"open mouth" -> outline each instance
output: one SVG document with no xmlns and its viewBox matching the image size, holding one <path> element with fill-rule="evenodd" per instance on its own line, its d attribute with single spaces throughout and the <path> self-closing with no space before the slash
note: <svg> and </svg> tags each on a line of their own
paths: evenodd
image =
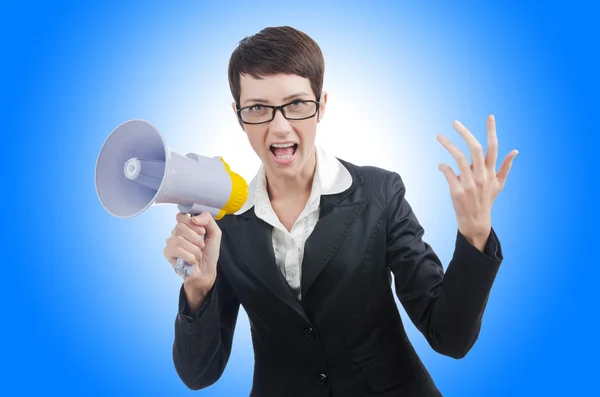
<svg viewBox="0 0 600 397">
<path fill-rule="evenodd" d="M 281 144 L 274 144 L 270 146 L 270 150 L 273 154 L 277 162 L 284 164 L 288 163 L 292 161 L 294 157 L 298 147 L 298 143 L 285 143 Z"/>
</svg>

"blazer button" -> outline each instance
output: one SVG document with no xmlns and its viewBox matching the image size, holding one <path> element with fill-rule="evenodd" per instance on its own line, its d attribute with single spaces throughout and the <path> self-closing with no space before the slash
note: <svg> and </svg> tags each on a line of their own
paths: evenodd
<svg viewBox="0 0 600 397">
<path fill-rule="evenodd" d="M 329 385 L 329 381 L 328 377 L 325 373 L 321 373 L 320 375 L 319 373 L 319 385 L 323 387 L 327 387 Z"/>
<path fill-rule="evenodd" d="M 315 334 L 314 330 L 310 327 L 308 327 L 304 329 L 304 334 L 307 340 L 312 340 L 315 338 Z"/>
</svg>

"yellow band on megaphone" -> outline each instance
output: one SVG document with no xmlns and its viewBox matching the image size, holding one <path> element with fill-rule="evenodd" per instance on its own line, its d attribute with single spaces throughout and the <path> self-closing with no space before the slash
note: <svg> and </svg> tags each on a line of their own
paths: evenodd
<svg viewBox="0 0 600 397">
<path fill-rule="evenodd" d="M 220 210 L 215 219 L 218 220 L 227 214 L 232 214 L 238 211 L 243 206 L 247 199 L 248 193 L 248 186 L 246 182 L 242 177 L 231 170 L 229 165 L 225 162 L 223 158 L 219 156 L 219 159 L 223 162 L 224 166 L 232 181 L 232 187 L 230 196 L 227 202 Z"/>
</svg>

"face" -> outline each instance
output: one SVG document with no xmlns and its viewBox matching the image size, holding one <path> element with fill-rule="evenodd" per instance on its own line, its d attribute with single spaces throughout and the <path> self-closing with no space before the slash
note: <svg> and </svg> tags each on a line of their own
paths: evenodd
<svg viewBox="0 0 600 397">
<path fill-rule="evenodd" d="M 319 112 L 312 117 L 304 120 L 287 120 L 279 109 L 272 121 L 266 123 L 253 125 L 240 123 L 247 136 L 252 147 L 261 160 L 270 175 L 277 177 L 292 178 L 304 175 L 310 171 L 311 163 L 314 167 L 314 145 L 318 120 L 324 113 L 327 97 L 327 93 L 322 93 L 319 108 Z M 241 90 L 240 101 L 240 107 L 254 106 L 253 111 L 261 111 L 260 105 L 268 105 L 277 106 L 300 100 L 316 100 L 311 88 L 310 81 L 306 78 L 295 75 L 285 75 L 281 74 L 257 79 L 247 75 L 242 75 L 240 81 Z M 235 103 L 232 103 L 234 111 L 236 111 Z"/>
</svg>

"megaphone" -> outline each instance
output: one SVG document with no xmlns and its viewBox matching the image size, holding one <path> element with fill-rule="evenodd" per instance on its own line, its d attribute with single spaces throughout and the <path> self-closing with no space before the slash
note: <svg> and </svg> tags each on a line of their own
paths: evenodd
<svg viewBox="0 0 600 397">
<path fill-rule="evenodd" d="M 151 124 L 143 120 L 130 120 L 120 125 L 111 133 L 103 144 L 97 159 L 95 171 L 95 184 L 97 195 L 104 209 L 114 216 L 120 218 L 129 218 L 137 216 L 153 205 L 168 204 L 176 204 L 180 212 L 196 215 L 207 211 L 217 220 L 228 214 L 232 214 L 238 211 L 246 201 L 248 193 L 248 185 L 241 176 L 231 171 L 229 165 L 220 157 L 207 157 L 192 153 L 183 156 L 170 150 L 166 145 L 159 131 Z M 193 267 L 179 257 L 176 266 L 177 273 L 184 277 L 192 273 Z"/>
</svg>

